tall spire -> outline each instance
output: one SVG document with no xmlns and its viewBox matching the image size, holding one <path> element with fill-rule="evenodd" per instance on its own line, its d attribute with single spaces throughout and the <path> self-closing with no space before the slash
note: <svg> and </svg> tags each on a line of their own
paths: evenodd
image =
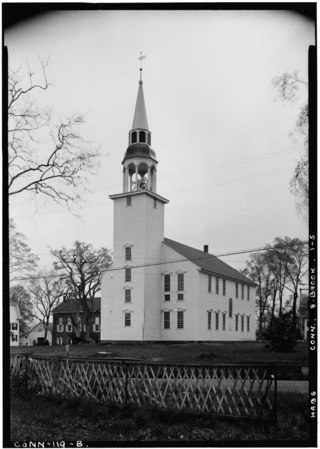
<svg viewBox="0 0 320 449">
<path fill-rule="evenodd" d="M 141 51 L 140 53 L 140 57 L 138 58 L 140 61 L 140 75 L 139 86 L 136 104 L 133 122 L 132 129 L 143 129 L 148 130 L 148 123 L 147 119 L 145 103 L 143 90 L 142 71 L 142 60 L 146 58 L 146 56 L 141 54 L 143 53 Z"/>
</svg>

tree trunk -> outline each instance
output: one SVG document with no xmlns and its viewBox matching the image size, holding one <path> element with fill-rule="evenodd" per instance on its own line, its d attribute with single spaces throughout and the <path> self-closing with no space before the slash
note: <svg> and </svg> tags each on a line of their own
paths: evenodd
<svg viewBox="0 0 320 449">
<path fill-rule="evenodd" d="M 292 327 L 294 331 L 296 328 L 297 317 L 296 314 L 296 308 L 297 298 L 298 296 L 297 291 L 294 291 L 293 298 L 292 316 Z"/>
</svg>

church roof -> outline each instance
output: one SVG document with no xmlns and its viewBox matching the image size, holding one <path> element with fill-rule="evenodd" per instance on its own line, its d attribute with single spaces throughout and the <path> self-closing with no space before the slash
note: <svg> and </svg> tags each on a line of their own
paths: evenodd
<svg viewBox="0 0 320 449">
<path fill-rule="evenodd" d="M 139 81 L 139 86 L 136 104 L 133 122 L 132 129 L 147 129 L 148 131 L 148 123 L 147 119 L 145 103 L 143 90 L 143 86 L 142 81 Z"/>
<path fill-rule="evenodd" d="M 167 238 L 164 238 L 164 243 L 171 248 L 196 265 L 202 269 L 200 270 L 213 275 L 216 275 L 227 278 L 255 286 L 255 283 L 230 266 L 213 255 L 208 253 L 191 247 Z"/>
</svg>

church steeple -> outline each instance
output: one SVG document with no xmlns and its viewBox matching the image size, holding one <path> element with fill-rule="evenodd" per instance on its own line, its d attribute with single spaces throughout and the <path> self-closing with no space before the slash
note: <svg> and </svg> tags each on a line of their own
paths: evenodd
<svg viewBox="0 0 320 449">
<path fill-rule="evenodd" d="M 142 72 L 142 65 L 140 65 L 140 76 L 138 92 L 133 121 L 132 128 L 129 132 L 129 145 L 124 156 L 123 163 L 123 192 L 130 192 L 140 190 L 149 190 L 156 193 L 156 169 L 157 161 L 155 152 L 151 147 L 151 134 L 148 125 L 145 102 L 143 89 Z M 140 61 L 146 57 L 141 54 Z"/>
</svg>

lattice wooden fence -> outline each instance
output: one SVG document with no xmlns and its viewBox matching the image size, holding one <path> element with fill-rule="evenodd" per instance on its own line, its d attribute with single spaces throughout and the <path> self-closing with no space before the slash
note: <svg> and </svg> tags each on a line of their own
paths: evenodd
<svg viewBox="0 0 320 449">
<path fill-rule="evenodd" d="M 244 366 L 236 365 L 212 366 L 177 365 L 107 360 L 61 359 L 36 356 L 15 356 L 11 357 L 11 374 L 13 379 L 19 376 L 27 382 L 26 388 L 32 388 L 41 393 L 75 398 L 80 397 L 92 399 L 97 401 L 174 410 L 202 413 L 240 418 L 274 419 L 276 412 L 276 397 L 277 391 L 275 375 L 271 367 L 248 365 Z"/>
</svg>

